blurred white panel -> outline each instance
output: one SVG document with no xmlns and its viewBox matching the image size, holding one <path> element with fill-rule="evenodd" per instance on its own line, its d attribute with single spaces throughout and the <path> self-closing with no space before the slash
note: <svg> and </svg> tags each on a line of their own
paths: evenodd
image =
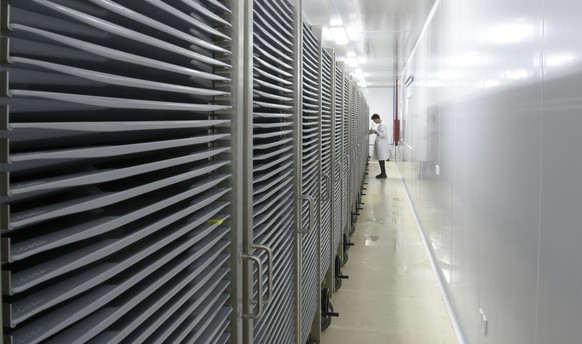
<svg viewBox="0 0 582 344">
<path fill-rule="evenodd" d="M 579 34 L 582 5 L 579 1 L 556 0 L 545 4 L 544 76 L 542 128 L 542 181 L 540 266 L 538 343 L 575 343 L 580 341 L 579 328 L 582 321 L 582 275 L 581 271 L 582 253 L 580 246 L 582 235 L 580 228 L 580 206 L 582 202 L 582 185 L 579 180 L 582 161 L 579 149 L 582 145 L 582 137 L 580 133 L 582 126 L 582 100 L 580 96 L 580 90 L 582 86 L 582 38 Z"/>
</svg>

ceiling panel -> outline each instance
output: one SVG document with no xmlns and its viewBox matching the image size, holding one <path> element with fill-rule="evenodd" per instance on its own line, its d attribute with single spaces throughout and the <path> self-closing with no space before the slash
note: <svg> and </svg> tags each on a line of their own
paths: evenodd
<svg viewBox="0 0 582 344">
<path fill-rule="evenodd" d="M 324 44 L 336 48 L 336 54 L 340 59 L 344 57 L 348 51 L 354 51 L 362 63 L 360 65 L 369 87 L 392 86 L 395 78 L 403 68 L 411 52 L 434 0 L 303 0 L 303 8 L 307 22 L 311 25 L 316 26 L 328 27 L 339 20 L 347 30 L 351 41 L 346 46 L 335 46 L 332 37 L 324 32 Z"/>
</svg>

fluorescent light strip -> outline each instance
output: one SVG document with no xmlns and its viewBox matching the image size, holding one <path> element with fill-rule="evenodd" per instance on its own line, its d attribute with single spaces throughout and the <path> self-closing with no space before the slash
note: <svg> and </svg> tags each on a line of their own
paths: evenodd
<svg viewBox="0 0 582 344">
<path fill-rule="evenodd" d="M 345 60 L 345 62 L 348 66 L 353 67 L 353 68 L 358 66 L 358 61 L 356 57 L 346 57 Z"/>
<path fill-rule="evenodd" d="M 344 28 L 342 27 L 330 27 L 329 30 L 334 40 L 337 45 L 346 45 L 349 41 L 348 37 Z"/>
</svg>

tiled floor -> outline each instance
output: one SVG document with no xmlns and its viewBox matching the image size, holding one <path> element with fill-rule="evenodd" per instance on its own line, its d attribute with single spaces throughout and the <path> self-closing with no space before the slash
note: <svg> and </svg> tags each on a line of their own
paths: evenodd
<svg viewBox="0 0 582 344">
<path fill-rule="evenodd" d="M 456 344 L 457 340 L 433 271 L 428 258 L 411 208 L 407 199 L 404 186 L 395 164 L 391 162 L 387 162 L 388 178 L 378 180 L 373 177 L 379 172 L 377 162 L 371 160 L 367 194 L 362 200 L 365 204 L 357 223 L 352 239 L 355 244 L 349 251 L 349 260 L 342 270 L 343 274 L 349 277 L 333 297 L 332 302 L 335 311 L 340 313 L 340 317 L 333 318 L 331 326 L 322 334 L 321 344 L 397 344 L 401 343 L 422 344 Z"/>
</svg>

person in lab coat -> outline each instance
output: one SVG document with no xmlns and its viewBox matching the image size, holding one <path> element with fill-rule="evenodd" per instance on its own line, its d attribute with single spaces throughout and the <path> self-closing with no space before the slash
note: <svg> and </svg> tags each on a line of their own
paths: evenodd
<svg viewBox="0 0 582 344">
<path fill-rule="evenodd" d="M 382 121 L 379 115 L 376 112 L 371 118 L 374 123 L 378 124 L 377 129 L 370 129 L 369 134 L 376 134 L 374 145 L 373 154 L 372 158 L 378 160 L 381 172 L 376 178 L 386 178 L 385 161 L 389 159 L 389 147 L 388 130 L 386 125 Z"/>
</svg>

